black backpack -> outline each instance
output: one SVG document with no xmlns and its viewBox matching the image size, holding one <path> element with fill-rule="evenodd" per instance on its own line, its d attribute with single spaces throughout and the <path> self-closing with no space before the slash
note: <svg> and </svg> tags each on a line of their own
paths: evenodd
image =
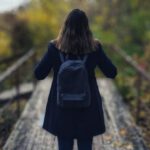
<svg viewBox="0 0 150 150">
<path fill-rule="evenodd" d="M 85 65 L 86 60 L 88 55 L 86 54 L 83 59 L 82 61 L 78 55 L 78 59 L 69 59 L 69 55 L 68 54 L 65 58 L 61 52 L 59 52 L 61 61 L 62 63 L 60 66 L 58 73 L 57 80 L 57 105 L 62 108 L 85 108 L 91 105 L 91 95 L 89 83 L 88 78 L 88 74 Z"/>
</svg>

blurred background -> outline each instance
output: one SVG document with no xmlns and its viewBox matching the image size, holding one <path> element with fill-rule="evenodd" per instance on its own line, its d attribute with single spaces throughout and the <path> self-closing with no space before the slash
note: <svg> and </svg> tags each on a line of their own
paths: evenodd
<svg viewBox="0 0 150 150">
<path fill-rule="evenodd" d="M 48 42 L 53 39 L 55 39 L 63 22 L 66 15 L 74 8 L 79 8 L 84 10 L 88 16 L 91 29 L 95 38 L 99 39 L 103 45 L 105 51 L 108 56 L 117 67 L 118 69 L 118 76 L 114 81 L 125 102 L 129 108 L 130 112 L 135 120 L 136 124 L 141 128 L 143 138 L 146 143 L 146 145 L 150 147 L 150 117 L 148 117 L 150 114 L 150 4 L 149 0 L 126 0 L 124 1 L 116 0 L 39 0 L 0 0 L 0 148 L 4 145 L 21 113 L 27 103 L 32 91 L 34 90 L 35 80 L 33 76 L 33 67 L 47 49 Z M 103 75 L 100 71 L 96 70 L 97 77 L 103 77 Z"/>
</svg>

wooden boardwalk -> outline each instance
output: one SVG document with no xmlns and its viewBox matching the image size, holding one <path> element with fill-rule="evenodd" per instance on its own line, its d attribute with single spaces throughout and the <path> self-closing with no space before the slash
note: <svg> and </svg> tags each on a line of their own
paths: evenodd
<svg viewBox="0 0 150 150">
<path fill-rule="evenodd" d="M 118 92 L 116 87 L 111 79 L 98 79 L 98 83 L 100 92 L 102 96 L 104 112 L 105 116 L 106 132 L 103 136 L 95 136 L 93 142 L 93 150 L 146 150 L 146 147 L 140 133 L 140 129 L 136 126 L 129 112 L 127 106 L 123 102 L 121 95 Z M 47 102 L 47 98 L 51 84 L 51 80 L 52 79 L 48 78 L 39 82 L 34 90 L 33 94 L 31 98 L 25 108 L 20 118 L 16 124 L 11 134 L 3 148 L 5 150 L 57 150 L 57 138 L 47 132 L 41 128 L 43 121 L 45 108 Z M 77 144 L 75 138 L 74 150 L 77 150 Z"/>
</svg>

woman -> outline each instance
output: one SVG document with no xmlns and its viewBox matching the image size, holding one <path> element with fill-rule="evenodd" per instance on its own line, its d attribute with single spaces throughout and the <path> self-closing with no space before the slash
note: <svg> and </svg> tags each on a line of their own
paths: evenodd
<svg viewBox="0 0 150 150">
<path fill-rule="evenodd" d="M 101 95 L 100 95 L 97 84 L 94 70 L 97 65 L 107 78 L 115 78 L 117 74 L 117 69 L 112 63 L 110 59 L 105 54 L 99 41 L 94 39 L 88 24 L 88 19 L 86 15 L 83 11 L 78 9 L 73 9 L 69 14 L 65 20 L 64 24 L 57 38 L 49 42 L 47 51 L 44 55 L 41 60 L 36 66 L 34 71 L 35 77 L 39 80 L 44 79 L 53 68 L 53 72 L 54 71 L 52 84 L 48 99 L 44 121 L 43 128 L 53 135 L 57 136 L 58 142 L 59 150 L 73 150 L 73 141 L 76 137 L 79 150 L 92 150 L 92 144 L 93 136 L 99 135 L 105 133 L 105 126 L 103 112 Z M 69 54 L 69 59 L 78 59 L 78 55 L 82 60 L 86 53 L 88 57 L 85 63 L 86 68 L 88 72 L 88 78 L 90 86 L 91 94 L 91 104 L 88 108 L 84 109 L 75 110 L 71 109 L 61 109 L 57 106 L 56 102 L 57 84 L 57 75 L 61 62 L 60 58 L 59 53 L 62 53 L 64 57 Z"/>
</svg>

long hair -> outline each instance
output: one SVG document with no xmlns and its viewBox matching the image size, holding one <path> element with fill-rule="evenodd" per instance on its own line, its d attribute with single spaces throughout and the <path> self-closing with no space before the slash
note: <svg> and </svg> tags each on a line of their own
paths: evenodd
<svg viewBox="0 0 150 150">
<path fill-rule="evenodd" d="M 79 54 L 89 53 L 90 52 L 95 50 L 95 45 L 98 41 L 93 39 L 93 36 L 91 31 L 89 27 L 88 19 L 84 11 L 83 11 L 79 9 L 73 9 L 68 15 L 66 18 L 64 23 L 61 29 L 57 38 L 56 39 L 56 43 L 55 43 L 57 48 L 66 53 Z"/>
</svg>

